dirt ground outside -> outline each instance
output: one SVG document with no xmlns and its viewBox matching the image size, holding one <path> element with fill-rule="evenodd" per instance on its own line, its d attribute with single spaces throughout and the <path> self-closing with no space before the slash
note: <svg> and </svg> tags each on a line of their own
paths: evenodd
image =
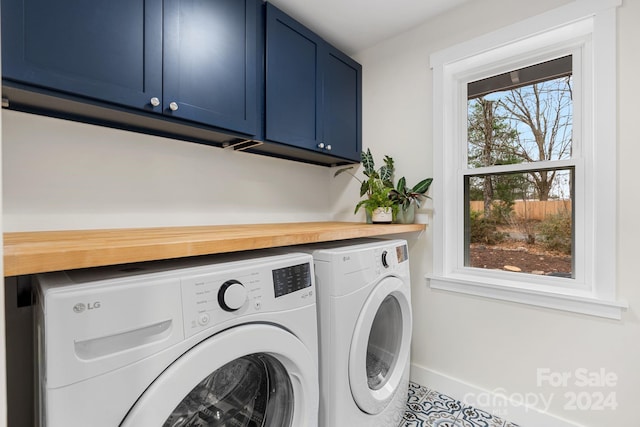
<svg viewBox="0 0 640 427">
<path fill-rule="evenodd" d="M 572 259 L 570 255 L 547 250 L 540 243 L 528 244 L 517 238 L 509 238 L 499 244 L 493 245 L 487 245 L 472 243 L 470 249 L 470 261 L 472 267 L 529 273 L 543 275 L 571 276 L 572 268 Z"/>
</svg>

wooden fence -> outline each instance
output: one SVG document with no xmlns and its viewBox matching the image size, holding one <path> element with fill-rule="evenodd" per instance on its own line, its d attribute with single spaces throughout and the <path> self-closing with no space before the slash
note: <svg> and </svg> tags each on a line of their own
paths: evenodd
<svg viewBox="0 0 640 427">
<path fill-rule="evenodd" d="M 533 200 L 525 201 L 519 200 L 514 203 L 513 210 L 516 215 L 526 218 L 536 220 L 543 220 L 549 215 L 553 215 L 558 213 L 571 212 L 571 200 L 561 200 L 541 201 Z M 484 211 L 484 201 L 470 201 L 471 211 Z"/>
</svg>

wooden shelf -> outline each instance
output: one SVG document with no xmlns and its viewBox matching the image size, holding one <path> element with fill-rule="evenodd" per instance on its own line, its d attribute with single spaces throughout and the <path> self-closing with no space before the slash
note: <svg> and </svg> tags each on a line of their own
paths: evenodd
<svg viewBox="0 0 640 427">
<path fill-rule="evenodd" d="M 421 232 L 427 227 L 423 224 L 371 224 L 348 222 L 313 222 L 309 223 L 290 223 L 152 228 L 85 230 L 4 233 L 4 277 L 71 269 L 222 253 L 366 237 L 371 237 L 402 233 Z"/>
</svg>

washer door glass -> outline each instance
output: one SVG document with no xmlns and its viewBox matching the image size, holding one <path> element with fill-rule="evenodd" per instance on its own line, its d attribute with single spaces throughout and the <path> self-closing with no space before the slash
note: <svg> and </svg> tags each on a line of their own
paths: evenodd
<svg viewBox="0 0 640 427">
<path fill-rule="evenodd" d="M 219 426 L 232 427 L 295 427 L 308 425 L 317 418 L 319 400 L 317 359 L 307 346 L 293 334 L 277 326 L 262 324 L 243 324 L 211 336 L 192 347 L 172 362 L 173 355 L 169 354 L 154 365 L 151 360 L 148 365 L 158 371 L 154 379 L 150 374 L 151 381 L 121 422 L 119 427 L 164 427 L 168 426 L 211 427 Z"/>
<path fill-rule="evenodd" d="M 407 364 L 409 359 L 412 324 L 410 302 L 410 291 L 403 281 L 396 277 L 390 276 L 384 278 L 377 284 L 364 302 L 354 329 L 349 355 L 349 381 L 353 398 L 360 409 L 369 414 L 378 414 L 388 406 L 401 386 L 407 373 Z"/>
<path fill-rule="evenodd" d="M 375 316 L 370 332 L 366 356 L 366 366 L 367 380 L 369 388 L 376 391 L 386 384 L 397 362 L 400 351 L 402 336 L 403 321 L 401 308 L 396 298 L 392 296 L 387 296 L 380 306 Z"/>
<path fill-rule="evenodd" d="M 273 357 L 266 354 L 251 354 L 232 361 L 217 370 L 200 382 L 177 406 L 164 423 L 162 427 L 216 427 L 220 426 L 247 427 L 256 427 L 269 426 L 278 427 L 291 425 L 292 415 L 293 390 L 287 372 L 280 362 Z"/>
</svg>

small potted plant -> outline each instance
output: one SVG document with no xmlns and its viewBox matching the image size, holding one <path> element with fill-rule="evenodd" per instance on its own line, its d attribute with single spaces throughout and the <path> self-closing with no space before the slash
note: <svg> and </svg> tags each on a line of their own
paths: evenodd
<svg viewBox="0 0 640 427">
<path fill-rule="evenodd" d="M 364 180 L 357 177 L 351 172 L 353 166 L 340 169 L 335 172 L 334 177 L 335 177 L 345 172 L 361 183 L 360 192 L 360 197 L 367 197 L 357 203 L 354 214 L 363 206 L 367 214 L 367 222 L 383 222 L 387 223 L 392 222 L 394 216 L 397 209 L 397 203 L 389 197 L 393 188 L 393 174 L 395 169 L 393 158 L 386 156 L 384 158 L 384 165 L 377 169 L 372 155 L 368 148 L 366 152 L 362 152 L 361 157 L 362 164 L 364 169 L 363 174 L 367 177 Z"/>
<path fill-rule="evenodd" d="M 410 187 L 407 186 L 405 177 L 402 177 L 398 182 L 396 188 L 390 190 L 389 197 L 395 202 L 398 207 L 396 218 L 396 222 L 409 224 L 414 222 L 415 218 L 415 209 L 420 207 L 421 199 L 430 197 L 425 195 L 434 179 L 428 178 L 424 179 L 414 186 Z"/>
<path fill-rule="evenodd" d="M 391 188 L 384 185 L 381 180 L 375 179 L 370 184 L 370 189 L 367 198 L 358 202 L 355 209 L 354 213 L 357 213 L 360 207 L 364 206 L 365 210 L 372 223 L 391 223 L 397 212 L 397 205 L 390 197 Z"/>
</svg>

